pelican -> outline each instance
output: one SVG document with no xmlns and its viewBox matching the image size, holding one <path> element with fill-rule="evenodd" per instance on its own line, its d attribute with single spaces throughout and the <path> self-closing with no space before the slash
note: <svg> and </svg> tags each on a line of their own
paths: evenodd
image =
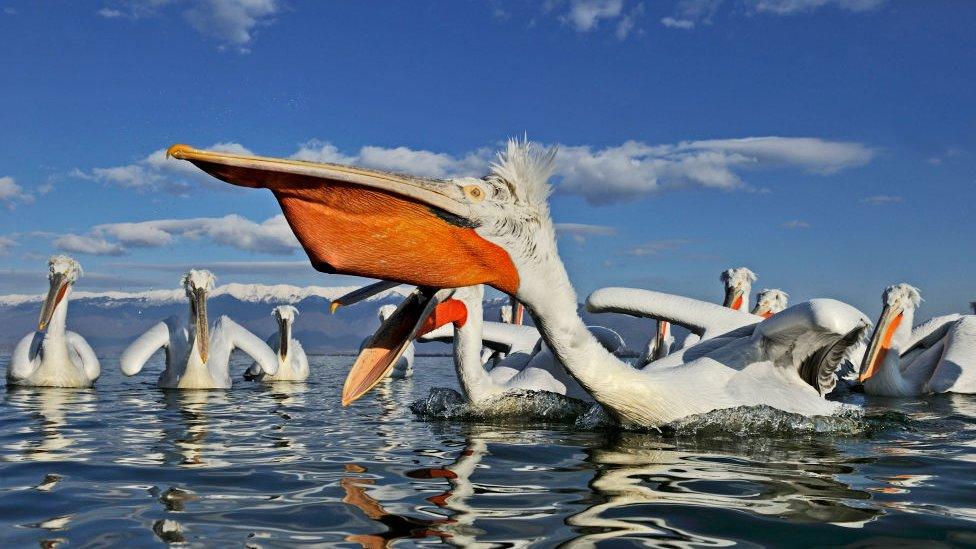
<svg viewBox="0 0 976 549">
<path fill-rule="evenodd" d="M 746 267 L 725 269 L 719 277 L 723 284 L 725 294 L 723 306 L 742 312 L 748 312 L 748 304 L 752 283 L 757 279 L 757 275 Z M 700 335 L 692 332 L 683 339 L 681 348 L 686 349 L 698 344 L 701 340 Z"/>
<path fill-rule="evenodd" d="M 390 369 L 393 352 L 414 336 L 436 304 L 437 290 L 487 284 L 522 301 L 556 358 L 589 394 L 626 427 L 654 428 L 683 417 L 722 408 L 763 405 L 810 416 L 837 412 L 844 407 L 821 397 L 823 388 L 807 382 L 827 376 L 869 323 L 861 312 L 834 300 L 816 300 L 797 305 L 763 322 L 750 336 L 737 338 L 711 353 L 675 367 L 638 370 L 607 351 L 586 327 L 577 310 L 577 297 L 557 250 L 555 227 L 547 207 L 555 150 L 542 153 L 526 141 L 511 140 L 483 179 L 467 177 L 445 180 L 417 177 L 343 165 L 313 163 L 197 150 L 185 145 L 172 145 L 167 154 L 187 161 L 230 184 L 271 189 L 316 270 L 419 285 L 416 298 L 402 305 L 387 324 L 382 344 L 366 350 L 348 374 L 341 398 L 346 406 L 378 383 Z"/>
<path fill-rule="evenodd" d="M 214 288 L 215 276 L 207 270 L 191 270 L 183 276 L 181 283 L 189 300 L 189 326 L 180 318 L 173 316 L 156 325 L 129 345 L 120 358 L 120 368 L 125 375 L 131 376 L 140 372 L 148 360 L 160 349 L 166 349 L 166 366 L 158 381 L 158 387 L 168 389 L 227 389 L 232 385 L 229 369 L 230 355 L 236 349 L 240 349 L 259 364 L 264 373 L 274 375 L 278 369 L 278 359 L 273 351 L 259 338 L 226 316 L 221 316 L 211 330 L 207 315 L 207 295 Z"/>
<path fill-rule="evenodd" d="M 76 260 L 64 255 L 57 255 L 48 259 L 50 288 L 41 310 L 37 331 L 29 334 L 20 340 L 12 355 L 7 373 L 8 384 L 23 386 L 80 388 L 91 387 L 100 374 L 99 362 L 92 348 L 82 336 L 66 329 L 66 322 L 69 298 L 75 283 L 84 273 Z"/>
<path fill-rule="evenodd" d="M 950 315 L 934 318 L 912 330 L 914 314 L 921 300 L 920 292 L 910 284 L 901 283 L 886 288 L 883 294 L 884 307 L 862 363 L 859 378 L 866 393 L 885 396 L 911 396 L 935 393 L 976 393 L 976 315 Z"/>
<path fill-rule="evenodd" d="M 723 305 L 737 311 L 748 312 L 748 307 L 749 297 L 751 293 L 752 283 L 756 281 L 757 275 L 752 271 L 745 267 L 726 269 L 720 276 L 725 288 L 725 297 Z"/>
<path fill-rule="evenodd" d="M 789 295 L 784 291 L 777 289 L 762 289 L 757 295 L 757 299 L 756 304 L 752 311 L 752 314 L 768 318 L 786 309 L 788 305 Z"/>
<path fill-rule="evenodd" d="M 269 336 L 266 342 L 273 352 L 277 355 L 278 366 L 277 373 L 267 375 L 259 363 L 254 362 L 244 375 L 245 379 L 270 382 L 285 381 L 304 381 L 308 378 L 310 371 L 308 360 L 301 343 L 292 337 L 292 328 L 296 318 L 299 314 L 298 309 L 290 305 L 283 305 L 275 308 L 272 313 L 278 325 L 278 332 Z"/>
</svg>

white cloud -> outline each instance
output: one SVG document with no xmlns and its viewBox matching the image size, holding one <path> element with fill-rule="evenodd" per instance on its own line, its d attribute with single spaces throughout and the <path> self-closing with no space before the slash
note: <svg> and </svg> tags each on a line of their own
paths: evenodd
<svg viewBox="0 0 976 549">
<path fill-rule="evenodd" d="M 887 0 L 737 0 L 737 4 L 743 7 L 746 13 L 760 13 L 784 16 L 806 13 L 825 7 L 831 6 L 848 12 L 864 12 L 873 10 L 882 6 Z M 676 6 L 674 13 L 659 20 L 665 27 L 688 30 L 699 24 L 711 24 L 716 13 L 725 0 L 681 0 Z"/>
<path fill-rule="evenodd" d="M 685 30 L 694 28 L 695 24 L 695 21 L 687 19 L 678 19 L 671 17 L 665 17 L 661 19 L 661 23 L 666 27 L 672 28 L 685 29 Z"/>
<path fill-rule="evenodd" d="M 875 154 L 873 150 L 859 143 L 834 142 L 813 138 L 763 137 L 682 142 L 674 145 L 649 145 L 631 140 L 619 146 L 596 150 L 586 146 L 563 146 L 557 158 L 556 174 L 562 178 L 560 190 L 582 196 L 593 204 L 605 204 L 655 194 L 665 190 L 686 187 L 699 187 L 728 190 L 747 187 L 739 174 L 740 170 L 768 168 L 783 166 L 798 167 L 812 173 L 829 174 L 845 168 L 862 165 L 870 161 Z"/>
<path fill-rule="evenodd" d="M 801 229 L 807 229 L 811 228 L 811 224 L 803 220 L 796 219 L 785 222 L 781 226 L 781 227 L 792 230 Z"/>
<path fill-rule="evenodd" d="M 877 152 L 863 144 L 810 138 L 768 137 L 692 141 L 673 144 L 651 145 L 631 140 L 618 146 L 594 149 L 589 146 L 560 146 L 556 169 L 559 190 L 584 197 L 591 203 L 604 204 L 651 195 L 667 190 L 688 187 L 699 187 L 726 190 L 749 188 L 742 178 L 743 171 L 781 167 L 798 168 L 810 173 L 827 174 L 868 163 Z M 491 148 L 483 148 L 458 155 L 400 147 L 392 148 L 365 146 L 352 154 L 345 153 L 330 143 L 314 140 L 303 144 L 291 157 L 300 160 L 349 164 L 439 178 L 484 175 L 493 156 Z M 165 158 L 165 151 L 160 150 L 133 164 L 109 168 L 96 168 L 88 172 L 75 171 L 77 176 L 140 191 L 165 191 L 185 195 L 194 189 L 203 187 L 227 189 L 231 187 L 205 174 L 189 163 Z M 212 149 L 247 154 L 251 152 L 238 143 L 215 144 Z M 152 238 L 159 240 L 164 238 L 156 233 Z"/>
<path fill-rule="evenodd" d="M 196 2 L 195 6 L 184 12 L 185 19 L 200 33 L 218 39 L 223 46 L 231 46 L 244 53 L 249 51 L 247 46 L 251 43 L 255 29 L 260 25 L 267 25 L 279 8 L 277 0 L 204 0 Z"/>
<path fill-rule="evenodd" d="M 745 3 L 756 11 L 772 13 L 778 15 L 789 15 L 813 11 L 822 7 L 831 6 L 850 12 L 861 12 L 873 10 L 884 4 L 887 0 L 747 0 Z"/>
<path fill-rule="evenodd" d="M 595 236 L 613 236 L 617 234 L 616 228 L 608 226 L 577 223 L 555 223 L 555 230 L 561 235 L 568 236 L 578 243 L 584 243 L 588 237 Z"/>
<path fill-rule="evenodd" d="M 117 223 L 98 225 L 91 230 L 92 236 L 98 238 L 113 238 L 120 246 L 149 248 L 169 245 L 181 238 L 194 240 L 207 239 L 217 245 L 231 247 L 239 250 L 279 255 L 288 255 L 299 249 L 299 243 L 290 229 L 283 215 L 278 215 L 259 223 L 250 220 L 238 215 L 229 215 L 219 218 L 166 219 L 129 223 Z"/>
<path fill-rule="evenodd" d="M 18 203 L 25 204 L 29 204 L 34 202 L 34 198 L 32 194 L 26 191 L 19 185 L 15 181 L 12 177 L 8 176 L 0 177 L 0 202 L 4 203 L 9 209 L 14 209 Z"/>
<path fill-rule="evenodd" d="M 55 239 L 54 244 L 59 250 L 71 253 L 76 253 L 92 255 L 99 255 L 118 256 L 123 255 L 127 252 L 120 244 L 108 242 L 104 239 L 87 236 L 68 234 Z"/>
<path fill-rule="evenodd" d="M 568 13 L 564 16 L 566 21 L 572 25 L 579 32 L 589 32 L 596 29 L 602 19 L 612 20 L 620 17 L 623 9 L 623 0 L 571 0 Z"/>
<path fill-rule="evenodd" d="M 484 148 L 459 156 L 422 150 L 415 150 L 404 147 L 388 148 L 372 146 L 362 147 L 357 154 L 347 155 L 341 152 L 331 143 L 312 140 L 303 145 L 290 158 L 308 161 L 353 164 L 390 171 L 410 173 L 416 175 L 440 178 L 466 176 L 480 176 L 485 174 L 492 153 L 490 149 Z"/>
<path fill-rule="evenodd" d="M 636 7 L 622 17 L 618 23 L 615 34 L 618 40 L 624 41 L 634 30 L 637 24 L 637 20 L 644 15 L 644 3 L 639 3 Z"/>
<path fill-rule="evenodd" d="M 936 166 L 941 165 L 952 158 L 960 156 L 964 154 L 964 150 L 954 147 L 946 150 L 941 154 L 930 157 L 925 160 L 929 163 Z"/>
<path fill-rule="evenodd" d="M 280 276 L 289 276 L 313 274 L 317 273 L 307 259 L 298 261 L 230 261 L 194 262 L 194 267 L 210 270 L 220 275 L 273 274 Z M 139 263 L 118 263 L 110 266 L 124 269 L 134 269 L 163 272 L 182 273 L 186 271 L 187 267 L 186 263 L 159 263 L 155 264 Z"/>
<path fill-rule="evenodd" d="M 663 239 L 661 240 L 650 241 L 627 250 L 626 254 L 637 257 L 658 256 L 667 251 L 675 250 L 691 242 L 685 239 Z"/>
<path fill-rule="evenodd" d="M 543 4 L 543 11 L 556 13 L 561 21 L 580 33 L 590 33 L 606 26 L 614 29 L 614 35 L 620 40 L 624 40 L 634 32 L 638 24 L 639 19 L 644 15 L 644 6 L 643 2 L 634 3 L 629 0 L 570 0 L 567 9 L 560 9 L 566 4 L 551 0 Z"/>
<path fill-rule="evenodd" d="M 94 168 L 88 171 L 74 170 L 71 175 L 109 185 L 145 192 L 164 192 L 184 196 L 201 187 L 228 191 L 231 187 L 209 176 L 188 162 L 167 158 L 165 149 L 160 149 L 131 164 L 102 168 Z M 250 154 L 252 152 L 237 143 L 215 143 L 207 149 L 211 150 L 241 154 Z"/>
<path fill-rule="evenodd" d="M 0 255 L 4 255 L 8 254 L 11 248 L 18 245 L 16 241 L 10 238 L 6 237 L 0 236 Z"/>
<path fill-rule="evenodd" d="M 160 15 L 169 7 L 183 7 L 182 16 L 199 34 L 216 39 L 220 44 L 221 49 L 230 47 L 244 53 L 248 52 L 256 29 L 261 26 L 270 24 L 274 15 L 280 11 L 280 1 L 274 0 L 113 0 L 96 13 L 106 19 L 117 19 L 121 18 L 138 19 Z"/>
<path fill-rule="evenodd" d="M 876 206 L 881 206 L 900 203 L 904 202 L 904 198 L 900 196 L 884 195 L 875 195 L 860 199 L 860 203 Z"/>
</svg>

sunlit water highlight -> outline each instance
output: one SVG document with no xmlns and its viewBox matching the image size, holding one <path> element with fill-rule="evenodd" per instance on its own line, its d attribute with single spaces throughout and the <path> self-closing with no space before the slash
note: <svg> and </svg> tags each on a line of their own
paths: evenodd
<svg viewBox="0 0 976 549">
<path fill-rule="evenodd" d="M 106 358 L 96 390 L 4 389 L 0 419 L 0 544 L 5 547 L 65 542 L 73 546 L 136 546 L 171 543 L 199 546 L 249 545 L 259 547 L 333 544 L 373 547 L 428 544 L 578 546 L 609 544 L 684 546 L 768 545 L 815 546 L 934 541 L 950 545 L 976 545 L 976 398 L 960 396 L 926 399 L 866 401 L 870 413 L 887 407 L 902 411 L 859 435 L 810 431 L 771 435 L 698 429 L 675 436 L 580 429 L 569 423 L 420 420 L 408 407 L 435 386 L 456 387 L 449 358 L 419 358 L 414 380 L 390 382 L 348 409 L 340 407 L 338 394 L 351 357 L 311 357 L 313 373 L 308 384 L 263 385 L 239 380 L 231 391 L 162 392 L 153 386 L 162 361 L 157 359 L 141 376 L 125 379 L 117 370 L 117 361 Z M 247 363 L 234 366 L 239 376 Z"/>
</svg>

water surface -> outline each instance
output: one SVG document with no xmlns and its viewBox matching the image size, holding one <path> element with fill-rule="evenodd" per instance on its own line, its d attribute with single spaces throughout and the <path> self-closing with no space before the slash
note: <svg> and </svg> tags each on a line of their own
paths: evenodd
<svg viewBox="0 0 976 549">
<path fill-rule="evenodd" d="M 337 398 L 351 357 L 313 356 L 309 383 L 265 385 L 238 381 L 230 391 L 162 391 L 155 387 L 159 358 L 138 377 L 124 378 L 113 359 L 103 360 L 103 375 L 93 390 L 3 389 L 0 410 L 0 544 L 5 547 L 67 544 L 71 546 L 224 545 L 262 547 L 335 544 L 370 547 L 389 545 L 579 546 L 610 545 L 692 546 L 763 545 L 820 546 L 936 542 L 946 546 L 976 544 L 976 398 L 956 395 L 932 399 L 866 400 L 868 408 L 892 408 L 906 412 L 909 421 L 863 437 L 665 437 L 644 433 L 581 432 L 562 425 L 435 422 L 418 421 L 407 406 L 433 386 L 457 387 L 449 358 L 418 358 L 415 379 L 391 382 L 345 410 Z M 234 366 L 239 375 L 247 365 L 243 360 Z"/>
</svg>

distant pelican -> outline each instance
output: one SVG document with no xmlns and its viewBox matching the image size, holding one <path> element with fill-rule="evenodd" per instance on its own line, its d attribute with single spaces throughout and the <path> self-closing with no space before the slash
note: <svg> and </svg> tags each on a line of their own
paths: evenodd
<svg viewBox="0 0 976 549">
<path fill-rule="evenodd" d="M 739 267 L 726 270 L 721 274 L 720 278 L 725 287 L 725 299 L 723 305 L 737 311 L 748 312 L 748 304 L 751 292 L 752 283 L 756 281 L 757 275 L 749 269 L 745 267 Z"/>
<path fill-rule="evenodd" d="M 120 361 L 120 368 L 126 376 L 138 374 L 149 359 L 160 349 L 166 349 L 166 366 L 158 381 L 158 387 L 172 389 L 225 389 L 231 387 L 232 382 L 229 371 L 229 361 L 233 349 L 239 349 L 256 361 L 265 373 L 274 374 L 278 371 L 278 359 L 273 351 L 259 338 L 227 317 L 222 315 L 211 330 L 208 324 L 207 309 L 207 294 L 214 286 L 215 276 L 207 270 L 192 270 L 185 274 L 181 282 L 190 303 L 189 326 L 180 318 L 173 316 L 156 325 L 136 340 L 124 351 Z"/>
<path fill-rule="evenodd" d="M 935 393 L 976 393 L 976 315 L 948 315 L 934 318 L 912 330 L 914 314 L 921 300 L 919 290 L 903 282 L 886 288 L 883 294 L 884 307 L 862 363 L 859 379 L 866 393 L 887 396 L 911 396 Z"/>
<path fill-rule="evenodd" d="M 764 289 L 757 293 L 757 299 L 756 304 L 752 311 L 752 314 L 767 318 L 786 309 L 788 306 L 789 295 L 784 291 L 777 289 Z"/>
<path fill-rule="evenodd" d="M 285 381 L 303 381 L 308 378 L 310 371 L 308 360 L 301 343 L 292 337 L 292 328 L 296 318 L 299 314 L 298 309 L 290 305 L 283 305 L 275 308 L 272 313 L 278 325 L 278 332 L 269 336 L 266 342 L 278 358 L 278 371 L 274 374 L 267 374 L 256 361 L 244 374 L 245 379 L 270 382 Z"/>
<path fill-rule="evenodd" d="M 49 258 L 49 291 L 41 310 L 37 331 L 27 335 L 19 342 L 14 351 L 7 372 L 7 377 L 9 385 L 49 387 L 69 387 L 74 388 L 91 387 L 100 374 L 100 365 L 95 353 L 85 339 L 77 333 L 65 330 L 69 298 L 74 284 L 83 273 L 80 265 L 69 256 L 59 255 Z"/>
<path fill-rule="evenodd" d="M 726 269 L 720 274 L 720 279 L 723 283 L 725 294 L 723 306 L 741 312 L 748 312 L 748 306 L 752 284 L 757 279 L 757 275 L 746 267 Z M 682 342 L 681 348 L 686 349 L 695 345 L 701 341 L 699 335 L 695 333 L 689 333 Z"/>
</svg>

